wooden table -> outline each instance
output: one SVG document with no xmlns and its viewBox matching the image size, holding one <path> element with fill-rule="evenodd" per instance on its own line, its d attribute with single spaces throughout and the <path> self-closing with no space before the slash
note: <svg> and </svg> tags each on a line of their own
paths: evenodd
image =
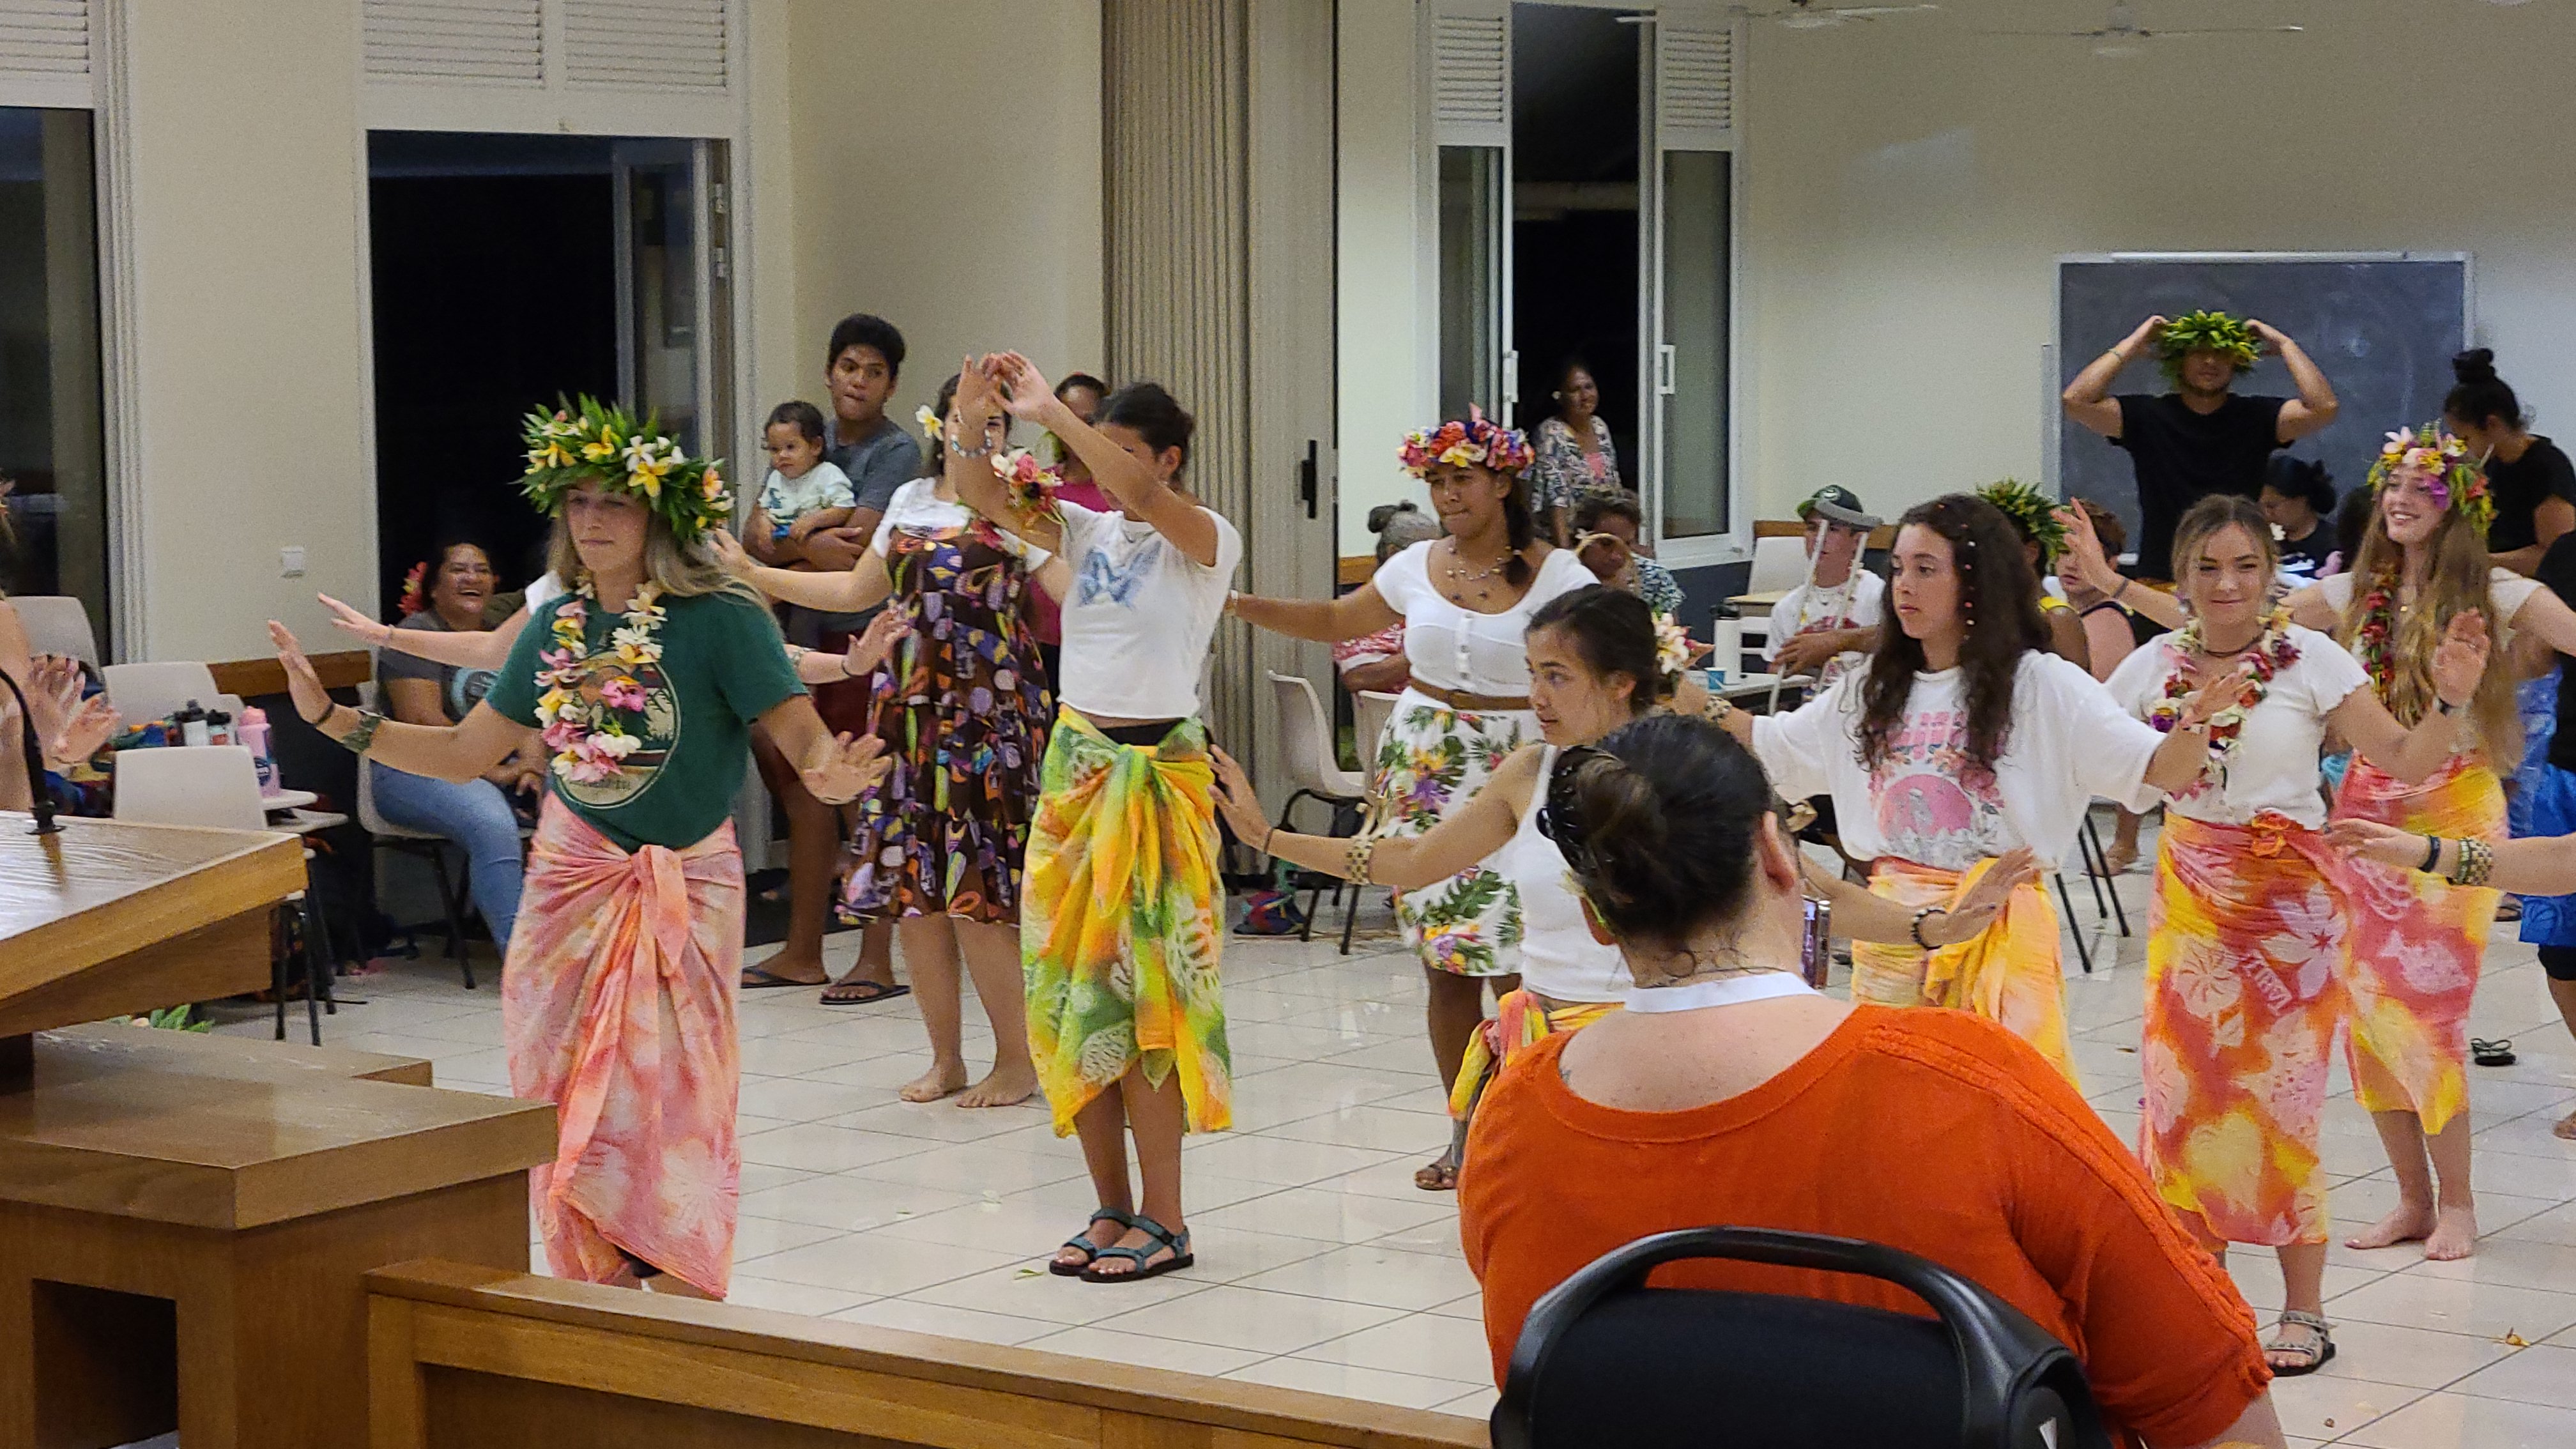
<svg viewBox="0 0 2576 1449">
<path fill-rule="evenodd" d="M 390 1262 L 431 1253 L 523 1272 L 528 1256 L 527 1168 L 553 1155 L 550 1105 L 429 1089 L 427 1065 L 398 1058 L 116 1025 L 45 1031 L 63 1023 L 238 991 L 267 980 L 265 912 L 304 881 L 299 845 L 292 837 L 78 820 L 47 840 L 25 835 L 25 816 L 0 815 L 0 1023 L 18 1036 L 16 1078 L 0 1083 L 0 1449 L 90 1449 L 179 1430 L 188 1449 L 344 1449 L 367 1441 L 364 1273 Z"/>
<path fill-rule="evenodd" d="M 1784 598 L 1790 590 L 1772 590 L 1733 596 L 1727 601 L 1742 613 L 1757 611 L 1767 612 Z"/>
</svg>

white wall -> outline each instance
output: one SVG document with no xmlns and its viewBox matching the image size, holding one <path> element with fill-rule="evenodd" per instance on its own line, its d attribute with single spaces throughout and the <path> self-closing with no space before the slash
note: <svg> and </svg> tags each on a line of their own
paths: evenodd
<svg viewBox="0 0 2576 1449">
<path fill-rule="evenodd" d="M 142 633 L 125 641 L 128 658 L 232 659 L 267 653 L 263 620 L 277 616 L 319 648 L 337 647 L 312 597 L 317 589 L 371 603 L 376 575 L 371 450 L 366 435 L 367 347 L 362 308 L 364 143 L 358 108 L 358 6 L 348 0 L 191 0 L 190 4 L 111 7 L 124 16 L 122 109 L 106 124 L 124 142 L 125 304 L 130 313 L 118 393 L 135 425 L 117 469 L 125 502 L 122 540 L 142 595 L 125 603 Z M 307 576 L 280 577 L 280 545 L 307 549 Z"/>
<path fill-rule="evenodd" d="M 1393 461 L 1404 434 L 1437 421 L 1437 336 L 1429 321 L 1438 281 L 1429 250 L 1434 222 L 1426 108 L 1428 77 L 1417 40 L 1415 6 L 1402 0 L 1365 0 L 1339 7 L 1338 164 L 1338 548 L 1343 558 L 1369 555 L 1376 542 L 1365 526 L 1373 505 L 1421 495 L 1419 485 Z"/>
<path fill-rule="evenodd" d="M 2464 250 L 2476 254 L 2477 334 L 2547 428 L 2576 432 L 2576 248 L 2567 224 L 2576 184 L 2576 96 L 2566 84 L 2566 59 L 2576 55 L 2576 7 L 2499 8 L 2472 0 L 2147 0 L 2149 25 L 2306 23 L 2306 35 L 2165 41 L 2137 60 L 2100 60 L 2079 43 L 2005 40 L 1970 33 L 1991 26 L 2098 25 L 2101 5 L 1954 0 L 1938 15 L 1806 33 L 1755 25 L 1746 59 L 1748 495 L 1759 517 L 1776 517 L 1820 482 L 1845 482 L 1881 512 L 2002 475 L 2039 476 L 2050 387 L 2041 367 L 2059 253 L 2149 250 Z"/>
<path fill-rule="evenodd" d="M 756 129 L 756 327 L 754 391 L 740 401 L 751 419 L 791 396 L 823 403 L 823 353 L 831 324 L 854 310 L 881 314 L 904 331 L 909 357 L 892 410 L 906 425 L 965 353 L 1017 348 L 1051 374 L 1104 370 L 1100 145 L 1100 33 L 1096 0 L 791 0 L 760 15 L 785 14 L 786 147 Z M 755 118 L 763 126 L 780 120 L 771 71 L 755 70 Z M 779 61 L 772 42 L 755 33 L 755 67 Z M 792 267 L 792 285 L 782 289 L 773 268 Z"/>
</svg>

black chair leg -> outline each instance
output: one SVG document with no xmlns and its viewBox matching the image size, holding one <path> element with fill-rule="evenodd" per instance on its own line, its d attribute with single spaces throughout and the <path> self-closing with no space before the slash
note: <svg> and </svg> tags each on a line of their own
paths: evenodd
<svg viewBox="0 0 2576 1449">
<path fill-rule="evenodd" d="M 450 955 L 461 964 L 469 990 L 475 986 L 468 956 L 465 929 L 460 898 L 462 893 L 448 869 L 443 844 L 431 843 L 428 849 L 443 910 L 446 916 Z"/>
<path fill-rule="evenodd" d="M 280 932 L 277 917 L 272 913 L 272 992 L 275 1004 L 274 1040 L 282 1042 L 286 1034 L 286 1006 L 288 991 L 285 944 Z"/>
<path fill-rule="evenodd" d="M 1361 889 L 1355 886 L 1350 889 L 1348 900 L 1344 907 L 1344 921 L 1340 944 L 1340 955 L 1347 956 L 1351 953 L 1357 906 L 1362 894 Z"/>
<path fill-rule="evenodd" d="M 1322 893 L 1322 889 L 1320 885 L 1310 888 L 1302 918 L 1300 934 L 1301 943 L 1311 942 L 1314 914 Z"/>
<path fill-rule="evenodd" d="M 319 906 L 313 891 L 308 888 L 300 905 L 298 927 L 307 998 L 309 1030 L 312 1045 L 321 1045 L 320 1005 L 321 973 L 329 968 L 322 959 L 328 952 L 319 919 Z M 281 1040 L 282 1032 L 283 1005 L 281 1000 Z"/>
<path fill-rule="evenodd" d="M 2117 891 L 2117 880 L 2108 867 L 2106 850 L 2099 840 L 2095 824 L 2089 814 L 2085 819 L 2084 840 L 2089 846 L 2092 862 L 2100 867 L 2103 888 L 2108 892 L 2119 935 L 2124 939 L 2130 935 L 2123 905 Z"/>
<path fill-rule="evenodd" d="M 2055 882 L 2064 907 L 2067 925 L 2073 934 L 2083 974 L 2089 975 L 2093 973 L 2093 965 L 2083 931 L 2076 923 L 2070 894 L 2060 871 L 2055 877 Z"/>
</svg>

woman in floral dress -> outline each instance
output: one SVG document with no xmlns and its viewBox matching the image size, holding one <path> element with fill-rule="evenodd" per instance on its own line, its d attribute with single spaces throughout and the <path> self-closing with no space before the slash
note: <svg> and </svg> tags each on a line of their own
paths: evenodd
<svg viewBox="0 0 2576 1449">
<path fill-rule="evenodd" d="M 1575 509 L 1587 499 L 1631 497 L 1621 478 L 1614 440 L 1608 425 L 1598 415 L 1599 389 L 1586 363 L 1575 357 L 1560 362 L 1554 395 L 1559 411 L 1537 425 L 1527 479 L 1541 532 L 1561 547 L 1573 547 L 1580 530 L 1574 519 Z"/>
</svg>

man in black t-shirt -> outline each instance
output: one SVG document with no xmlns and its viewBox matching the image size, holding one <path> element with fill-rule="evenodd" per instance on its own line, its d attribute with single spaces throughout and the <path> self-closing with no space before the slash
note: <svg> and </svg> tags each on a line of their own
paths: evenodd
<svg viewBox="0 0 2576 1449">
<path fill-rule="evenodd" d="M 2215 492 L 2257 497 L 2271 453 L 2330 424 L 2339 408 L 2331 386 L 2301 348 L 2285 334 L 2258 320 L 2240 321 L 2217 312 L 2196 312 L 2174 321 L 2155 315 L 2090 365 L 2065 389 L 2061 400 L 2069 417 L 2131 453 L 2140 513 L 2135 577 L 2167 580 L 2174 525 L 2192 504 Z M 2298 397 L 2237 396 L 2229 388 L 2267 347 L 2284 360 L 2298 389 Z M 2169 393 L 2109 395 L 2121 369 L 2152 346 L 2176 390 Z"/>
</svg>

